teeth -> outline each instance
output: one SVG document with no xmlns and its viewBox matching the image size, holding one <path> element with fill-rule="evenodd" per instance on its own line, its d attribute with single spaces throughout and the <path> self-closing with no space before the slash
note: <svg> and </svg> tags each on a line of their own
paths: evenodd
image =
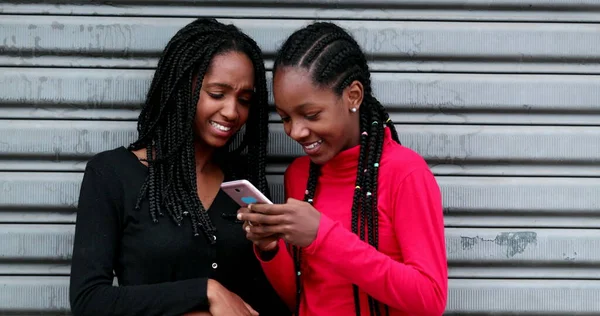
<svg viewBox="0 0 600 316">
<path fill-rule="evenodd" d="M 226 127 L 217 123 L 213 121 L 210 121 L 210 124 L 217 129 L 223 131 L 227 132 L 228 131 L 232 128 L 228 127 Z"/>
<path fill-rule="evenodd" d="M 318 141 L 306 146 L 304 146 L 305 148 L 311 150 L 309 149 L 313 149 L 315 148 L 322 143 L 322 140 L 320 140 Z"/>
</svg>

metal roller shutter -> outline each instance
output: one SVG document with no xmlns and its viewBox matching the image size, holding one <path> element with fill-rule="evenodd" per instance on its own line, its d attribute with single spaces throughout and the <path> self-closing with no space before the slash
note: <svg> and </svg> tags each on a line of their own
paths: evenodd
<svg viewBox="0 0 600 316">
<path fill-rule="evenodd" d="M 102 6 L 73 1 L 55 1 L 51 4 L 2 1 L 0 5 L 0 315 L 69 315 L 68 278 L 77 198 L 84 165 L 94 153 L 130 143 L 135 137 L 135 121 L 158 57 L 169 38 L 182 26 L 197 16 L 212 16 L 237 25 L 254 37 L 264 50 L 270 68 L 274 51 L 290 32 L 316 18 L 335 21 L 352 32 L 369 56 L 376 96 L 389 108 L 404 144 L 425 156 L 435 173 L 444 194 L 450 287 L 447 315 L 574 315 L 600 314 L 600 152 L 600 1 L 596 0 L 424 0 L 202 1 L 148 1 L 116 0 Z M 282 200 L 282 173 L 287 163 L 302 151 L 284 135 L 277 115 L 272 115 L 270 186 L 277 200 Z"/>
</svg>

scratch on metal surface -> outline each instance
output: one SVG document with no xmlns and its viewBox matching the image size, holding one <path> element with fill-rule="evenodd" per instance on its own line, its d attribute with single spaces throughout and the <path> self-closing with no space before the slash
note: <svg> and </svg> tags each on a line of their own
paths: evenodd
<svg viewBox="0 0 600 316">
<path fill-rule="evenodd" d="M 53 23 L 52 21 L 51 28 L 54 30 L 63 30 L 65 27 L 65 25 L 57 22 L 55 20 Z"/>
<path fill-rule="evenodd" d="M 565 253 L 561 254 L 563 255 L 563 259 L 566 261 L 575 261 L 577 256 L 577 252 L 573 252 L 572 256 Z"/>
<path fill-rule="evenodd" d="M 467 104 L 462 96 L 462 92 L 442 80 L 432 80 L 426 84 L 426 87 L 436 91 L 433 93 L 425 93 L 425 103 L 434 106 L 437 111 L 428 116 L 429 119 L 435 121 L 435 117 L 441 115 L 447 120 L 450 115 L 458 122 L 464 123 L 468 122 L 468 116 L 464 114 L 464 110 L 467 109 Z"/>
<path fill-rule="evenodd" d="M 91 150 L 88 138 L 89 131 L 85 129 L 84 130 L 80 130 L 78 134 L 78 141 L 76 145 L 75 146 L 75 152 L 79 154 L 82 154 L 89 153 Z"/>
<path fill-rule="evenodd" d="M 62 146 L 64 140 L 62 136 L 56 135 L 52 138 L 53 147 L 53 151 L 55 156 L 55 160 L 56 162 L 60 161 L 61 158 Z"/>
<path fill-rule="evenodd" d="M 423 42 L 422 33 L 416 33 L 410 30 L 402 30 L 401 33 L 404 37 L 408 39 L 407 42 L 411 44 L 411 45 L 407 47 L 407 52 L 408 56 L 413 57 L 417 56 L 421 51 L 421 46 Z"/>
<path fill-rule="evenodd" d="M 529 231 L 522 231 L 520 232 L 503 232 L 499 234 L 493 239 L 485 239 L 478 236 L 474 237 L 461 236 L 461 245 L 463 250 L 472 250 L 479 242 L 488 243 L 495 243 L 496 245 L 506 247 L 506 257 L 509 258 L 514 257 L 515 255 L 523 253 L 530 244 L 537 244 L 537 233 Z"/>
</svg>

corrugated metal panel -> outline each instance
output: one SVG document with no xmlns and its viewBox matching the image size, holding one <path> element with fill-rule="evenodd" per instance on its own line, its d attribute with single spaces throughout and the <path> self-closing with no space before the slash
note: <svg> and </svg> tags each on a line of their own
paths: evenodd
<svg viewBox="0 0 600 316">
<path fill-rule="evenodd" d="M 599 11 L 600 4 L 595 0 L 584 1 L 576 0 L 494 0 L 472 0 L 468 1 L 446 0 L 395 0 L 391 1 L 339 0 L 306 1 L 300 4 L 298 0 L 290 1 L 269 1 L 255 0 L 247 1 L 229 0 L 207 1 L 155 1 L 122 0 L 109 2 L 112 5 L 98 6 L 89 5 L 89 1 L 51 1 L 58 4 L 28 4 L 10 3 L 0 4 L 0 12 L 15 14 L 54 14 L 148 16 L 210 16 L 221 17 L 316 18 L 326 19 L 429 20 L 501 21 L 595 22 L 600 21 Z M 169 4 L 167 11 L 164 6 L 165 2 Z"/>
<path fill-rule="evenodd" d="M 597 315 L 600 308 L 600 282 L 584 280 L 571 280 L 567 282 L 560 280 L 488 280 L 454 279 L 449 282 L 450 288 L 447 315 Z"/>
<path fill-rule="evenodd" d="M 382 21 L 375 23 L 367 21 L 337 21 L 340 25 L 350 30 L 371 58 L 375 60 L 372 64 L 374 70 L 397 71 L 485 72 L 546 73 L 600 73 L 600 52 L 596 49 L 600 43 L 600 26 L 593 24 L 550 24 L 512 23 Z M 125 61 L 132 67 L 144 68 L 153 67 L 156 63 L 156 58 L 174 33 L 192 19 L 184 18 L 101 17 L 61 17 L 8 15 L 3 17 L 2 30 L 4 34 L 4 58 L 0 65 L 76 66 L 81 67 L 110 67 L 116 61 L 118 66 L 123 67 Z M 306 20 L 288 20 L 284 23 L 266 19 L 223 19 L 222 21 L 234 23 L 256 39 L 268 56 L 272 56 L 278 45 L 294 30 L 310 22 Z"/>
<path fill-rule="evenodd" d="M 446 315 L 514 315 L 516 310 L 520 311 L 519 315 L 596 315 L 600 309 L 600 283 L 595 281 L 579 280 L 570 280 L 569 282 L 548 280 L 487 280 L 453 279 L 449 281 L 450 288 L 448 306 Z M 68 313 L 68 277 L 0 277 L 0 297 L 6 298 L 2 309 L 11 315 L 29 315 L 43 313 L 47 315 L 63 315 Z"/>
<path fill-rule="evenodd" d="M 497 124 L 541 124 L 600 125 L 600 76 L 570 75 L 522 75 L 395 73 L 375 73 L 372 78 L 374 89 L 379 99 L 390 111 L 395 122 L 412 123 Z M 152 70 L 79 69 L 0 68 L 0 84 L 4 87 L 0 99 L 0 104 L 3 108 L 0 118 L 32 118 L 136 120 L 152 76 Z M 278 116 L 274 115 L 273 120 L 280 121 Z"/>
<path fill-rule="evenodd" d="M 589 279 L 600 280 L 600 270 L 592 268 L 600 266 L 600 254 L 597 250 L 600 245 L 600 238 L 595 231 L 585 230 L 536 229 L 532 230 L 499 229 L 446 228 L 446 235 L 450 278 L 483 278 L 506 279 L 518 278 L 541 279 Z M 74 225 L 5 225 L 0 225 L 0 250 L 3 255 L 0 259 L 0 274 L 5 275 L 37 274 L 42 275 L 68 275 L 68 261 L 71 257 L 74 229 Z M 522 269 L 519 265 L 530 266 L 541 262 L 545 263 L 544 269 Z M 9 264 L 16 261 L 21 262 L 18 266 Z"/>
<path fill-rule="evenodd" d="M 552 126 L 502 126 L 480 125 L 436 125 L 398 124 L 397 129 L 404 145 L 415 150 L 425 157 L 437 174 L 470 175 L 526 175 L 599 176 L 600 170 L 597 166 L 600 161 L 600 127 L 565 127 L 558 129 Z M 136 138 L 136 122 L 103 121 L 99 122 L 82 121 L 24 120 L 0 120 L 0 170 L 39 170 L 45 167 L 54 170 L 76 168 L 80 171 L 84 165 L 80 163 L 97 152 L 128 144 Z M 272 124 L 269 146 L 271 161 L 288 161 L 293 157 L 303 154 L 300 146 L 285 135 L 281 124 Z"/>
<path fill-rule="evenodd" d="M 314 17 L 334 20 L 354 33 L 372 60 L 374 91 L 390 111 L 404 143 L 428 159 L 443 192 L 450 280 L 447 315 L 597 315 L 600 311 L 600 234 L 596 231 L 600 226 L 600 91 L 600 0 L 375 0 L 312 0 L 306 3 L 292 0 L 269 0 L 169 1 L 116 0 L 104 5 L 92 5 L 87 1 L 56 1 L 40 3 L 0 2 L 0 128 L 0 314 L 21 315 L 41 314 L 54 315 L 68 314 L 68 278 L 74 222 L 79 187 L 85 162 L 96 152 L 127 144 L 135 138 L 135 121 L 159 53 L 175 30 L 197 16 L 216 16 L 240 26 L 260 43 L 271 66 L 273 51 L 290 32 Z M 284 134 L 280 124 L 272 124 L 270 182 L 276 200 L 282 200 L 282 172 L 292 157 L 302 153 Z"/>
<path fill-rule="evenodd" d="M 69 282 L 68 277 L 50 276 L 43 277 L 39 276 L 31 277 L 21 276 L 17 277 L 11 276 L 8 277 L 0 276 L 0 299 L 2 299 L 1 310 L 4 315 L 69 315 Z"/>
<path fill-rule="evenodd" d="M 600 178 L 584 178 L 512 177 L 508 178 L 496 177 L 466 177 L 436 176 L 443 193 L 447 227 L 539 227 L 600 228 L 600 219 L 596 216 L 600 199 L 600 195 L 596 194 L 600 185 Z M 0 223 L 52 222 L 73 223 L 82 173 L 26 172 L 0 172 L 0 188 L 3 193 L 0 197 Z M 270 175 L 269 180 L 275 201 L 282 201 L 283 197 L 282 175 Z"/>
</svg>

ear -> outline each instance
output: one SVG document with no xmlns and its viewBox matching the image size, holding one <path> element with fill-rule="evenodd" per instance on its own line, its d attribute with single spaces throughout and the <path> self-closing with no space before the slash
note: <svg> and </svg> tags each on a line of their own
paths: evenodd
<svg viewBox="0 0 600 316">
<path fill-rule="evenodd" d="M 354 107 L 358 111 L 363 100 L 364 96 L 364 91 L 362 83 L 355 79 L 349 86 L 344 89 L 343 96 L 344 102 L 350 112 Z"/>
</svg>

